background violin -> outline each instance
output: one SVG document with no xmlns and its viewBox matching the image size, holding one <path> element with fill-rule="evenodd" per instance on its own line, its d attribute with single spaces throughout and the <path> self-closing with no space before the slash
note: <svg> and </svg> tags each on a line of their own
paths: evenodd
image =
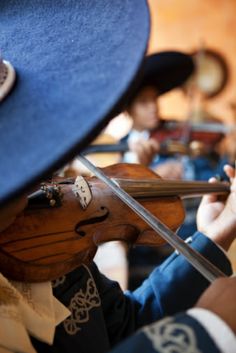
<svg viewBox="0 0 236 353">
<path fill-rule="evenodd" d="M 225 135 L 231 132 L 236 130 L 235 126 L 226 126 L 222 124 L 214 122 L 200 123 L 194 123 L 190 121 L 181 123 L 177 122 L 161 122 L 161 125 L 155 130 L 151 133 L 151 137 L 158 140 L 159 143 L 165 142 L 169 141 L 169 143 L 176 141 L 182 142 L 184 144 L 190 146 L 189 149 L 190 153 L 197 155 L 202 155 L 207 154 L 213 151 L 215 146 L 223 139 Z M 196 148 L 196 153 L 193 152 Z"/>
<path fill-rule="evenodd" d="M 0 242 L 0 270 L 5 275 L 14 280 L 35 282 L 55 279 L 82 264 L 91 262 L 99 244 L 112 240 L 121 240 L 131 244 L 157 246 L 164 244 L 164 240 L 160 237 L 139 217 L 114 194 L 109 187 L 95 177 L 90 177 L 79 180 L 57 178 L 54 182 L 44 184 L 29 197 L 29 204 L 27 209 L 17 217 L 16 221 L 7 229 L 1 233 Z M 172 230 L 176 230 L 182 223 L 184 219 L 184 209 L 179 195 L 210 193 L 229 193 L 229 185 L 221 183 L 211 184 L 200 182 L 196 183 L 167 181 L 162 181 L 156 174 L 145 167 L 140 165 L 119 164 L 111 167 L 104 168 L 104 173 L 115 180 L 117 184 L 121 184 L 132 195 L 137 198 L 142 205 Z"/>
<path fill-rule="evenodd" d="M 236 132 L 235 126 L 228 126 L 218 123 L 195 123 L 185 122 L 183 123 L 171 121 L 162 121 L 156 130 L 152 131 L 150 137 L 156 139 L 160 144 L 159 155 L 170 155 L 175 154 L 188 155 L 194 157 L 198 156 L 209 155 L 214 149 L 215 145 L 219 143 L 224 137 L 227 134 L 234 130 Z M 121 142 L 117 143 L 115 139 L 106 134 L 102 134 L 99 139 L 95 141 L 92 145 L 86 147 L 83 151 L 83 155 L 94 155 L 93 158 L 96 165 L 103 166 L 110 164 L 106 162 L 109 154 L 114 154 L 114 163 L 119 162 L 119 157 L 117 157 L 117 153 L 124 153 L 130 150 L 127 142 Z"/>
</svg>

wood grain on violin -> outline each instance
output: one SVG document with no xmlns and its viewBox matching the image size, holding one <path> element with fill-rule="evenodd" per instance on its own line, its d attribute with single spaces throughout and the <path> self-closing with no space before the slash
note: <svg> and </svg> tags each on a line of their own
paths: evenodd
<svg viewBox="0 0 236 353">
<path fill-rule="evenodd" d="M 11 226 L 1 233 L 0 242 L 0 271 L 7 277 L 15 280 L 36 282 L 54 279 L 70 271 L 83 263 L 91 263 L 99 244 L 113 240 L 121 240 L 131 244 L 157 246 L 164 244 L 163 238 L 157 236 L 155 232 L 128 207 L 103 183 L 95 177 L 88 177 L 85 181 L 92 198 L 88 202 L 82 198 L 85 188 L 82 184 L 75 189 L 74 181 L 57 179 L 55 184 L 45 184 L 41 190 L 46 195 L 43 201 L 39 190 L 33 194 L 39 204 L 32 202 L 32 195 L 29 203 L 34 205 L 26 209 Z M 160 195 L 148 192 L 146 195 L 142 189 L 143 194 L 138 196 L 139 202 L 154 215 L 158 217 L 164 224 L 174 231 L 181 225 L 184 219 L 184 210 L 181 200 L 178 196 L 178 189 L 172 196 Z M 128 180 L 129 188 L 132 183 L 139 187 L 148 180 L 148 183 L 159 184 L 160 178 L 156 174 L 145 167 L 140 165 L 119 164 L 102 169 L 106 175 L 116 179 L 118 183 Z M 228 192 L 229 186 L 220 184 L 212 192 Z M 211 192 L 210 184 L 206 183 L 209 188 L 204 188 L 203 192 Z M 52 195 L 55 190 L 56 196 Z"/>
</svg>

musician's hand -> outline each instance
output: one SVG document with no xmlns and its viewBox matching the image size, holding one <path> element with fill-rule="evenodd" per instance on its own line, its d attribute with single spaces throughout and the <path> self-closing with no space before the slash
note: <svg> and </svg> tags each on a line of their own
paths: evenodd
<svg viewBox="0 0 236 353">
<path fill-rule="evenodd" d="M 202 308 L 210 311 L 219 316 L 233 331 L 236 335 L 236 299 L 235 301 L 236 293 L 236 277 L 232 278 L 221 278 L 214 281 L 212 285 L 206 290 L 197 302 L 196 307 Z"/>
<path fill-rule="evenodd" d="M 183 176 L 183 166 L 181 162 L 179 161 L 168 161 L 157 166 L 155 170 L 156 173 L 162 177 L 162 178 L 167 179 L 181 180 Z"/>
<path fill-rule="evenodd" d="M 208 195 L 204 196 L 198 210 L 197 217 L 197 226 L 199 231 L 203 233 L 214 241 L 226 250 L 229 248 L 232 242 L 236 236 L 236 182 L 235 171 L 231 166 L 227 165 L 224 169 L 226 173 L 231 180 L 231 192 L 227 199 L 223 200 L 215 195 Z M 215 179 L 213 178 L 209 181 L 214 183 Z"/>
<path fill-rule="evenodd" d="M 156 140 L 152 139 L 147 140 L 141 139 L 135 142 L 131 142 L 129 145 L 130 150 L 133 152 L 137 155 L 137 159 L 139 163 L 147 166 L 151 163 L 156 154 L 158 153 L 160 149 L 160 145 L 159 144 Z"/>
<path fill-rule="evenodd" d="M 23 211 L 27 204 L 27 197 L 24 196 L 19 199 L 13 201 L 0 209 L 0 232 L 4 230 L 12 224 L 19 213 Z"/>
</svg>

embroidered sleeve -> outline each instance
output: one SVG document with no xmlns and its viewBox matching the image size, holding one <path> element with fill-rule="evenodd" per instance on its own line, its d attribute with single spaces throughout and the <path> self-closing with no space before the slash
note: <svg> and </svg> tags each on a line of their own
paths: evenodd
<svg viewBox="0 0 236 353">
<path fill-rule="evenodd" d="M 112 353 L 120 353 L 124 352 L 135 353 L 210 353 L 219 353 L 220 351 L 202 325 L 200 325 L 198 321 L 186 314 L 183 313 L 176 316 L 163 319 L 145 327 L 136 334 L 117 347 Z"/>
</svg>

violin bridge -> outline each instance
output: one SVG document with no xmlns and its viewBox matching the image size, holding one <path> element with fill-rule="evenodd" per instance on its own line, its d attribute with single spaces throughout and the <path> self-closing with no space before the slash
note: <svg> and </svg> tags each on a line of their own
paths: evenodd
<svg viewBox="0 0 236 353">
<path fill-rule="evenodd" d="M 77 176 L 74 184 L 72 190 L 74 194 L 79 200 L 81 207 L 85 210 L 88 206 L 92 199 L 92 194 L 89 185 L 85 179 L 81 176 Z"/>
</svg>

